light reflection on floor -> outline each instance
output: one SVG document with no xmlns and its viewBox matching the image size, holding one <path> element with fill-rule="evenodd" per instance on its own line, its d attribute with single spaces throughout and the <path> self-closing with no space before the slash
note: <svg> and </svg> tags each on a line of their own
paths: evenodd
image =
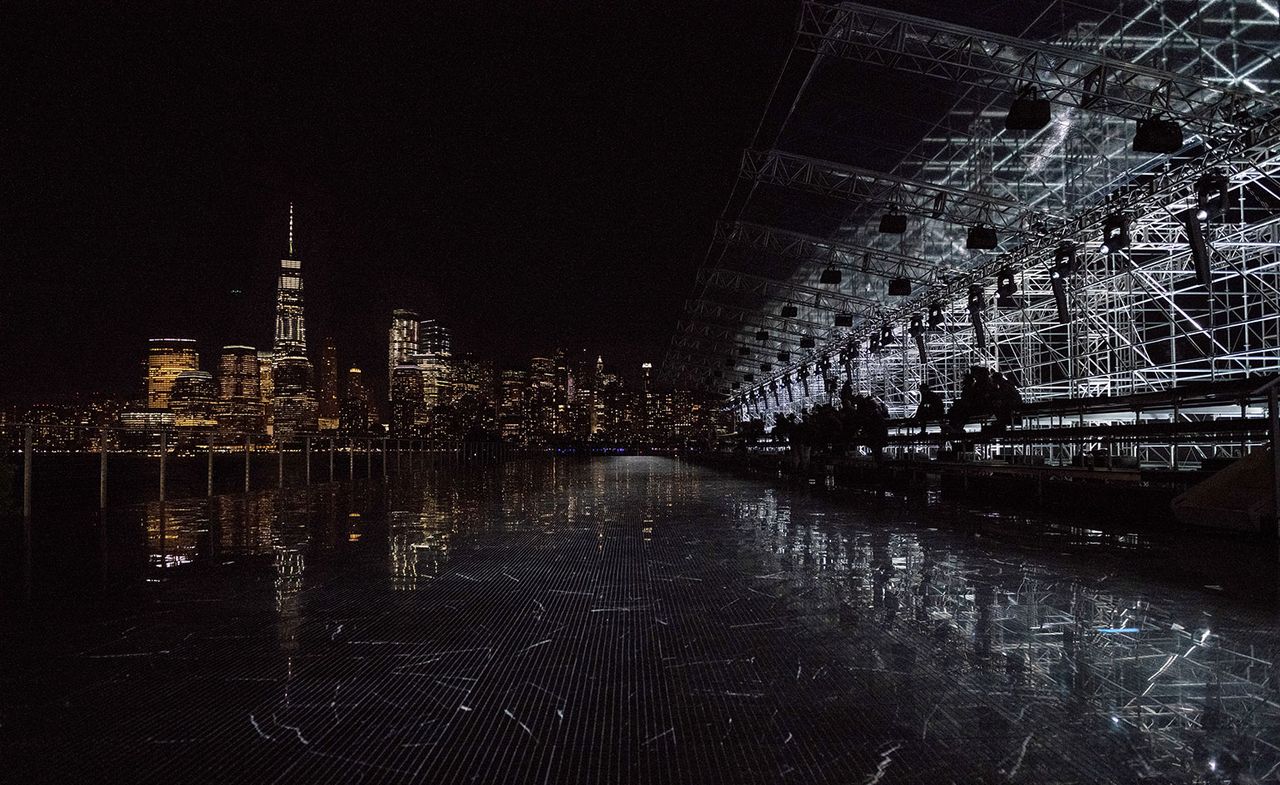
<svg viewBox="0 0 1280 785">
<path fill-rule="evenodd" d="M 1012 519 L 987 520 L 985 537 L 922 519 L 918 509 L 897 501 L 840 503 L 662 459 L 615 458 L 508 466 L 500 472 L 428 475 L 390 489 L 336 487 L 145 506 L 110 519 L 99 594 L 53 591 L 77 566 L 48 558 L 35 567 L 49 595 L 13 617 L 0 675 L 0 758 L 55 782 L 126 771 L 134 781 L 438 782 L 1263 782 L 1280 772 L 1280 638 L 1270 609 L 1226 607 L 1201 591 L 1116 574 L 1126 552 L 1145 549 L 1142 537 L 1053 523 L 1042 554 L 989 535 Z M 1121 558 L 1094 564 L 1094 552 Z"/>
</svg>

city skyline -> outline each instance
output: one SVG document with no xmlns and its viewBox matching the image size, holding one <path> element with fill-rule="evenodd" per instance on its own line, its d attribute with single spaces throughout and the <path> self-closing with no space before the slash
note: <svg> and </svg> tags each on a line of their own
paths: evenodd
<svg viewBox="0 0 1280 785">
<path fill-rule="evenodd" d="M 340 336 L 342 354 L 369 371 L 372 391 L 385 401 L 388 375 L 371 373 L 385 353 L 383 315 L 408 304 L 448 324 L 474 350 L 508 365 L 559 346 L 587 346 L 626 366 L 659 361 L 737 164 L 737 151 L 776 75 L 775 61 L 750 62 L 758 51 L 781 52 L 793 19 L 789 7 L 682 9 L 651 19 L 639 9 L 615 9 L 620 16 L 525 8 L 522 22 L 494 9 L 442 5 L 384 23 L 406 37 L 393 42 L 372 31 L 370 16 L 266 8 L 252 25 L 206 8 L 138 17 L 92 5 L 47 14 L 12 51 L 15 118 L 6 128 L 18 159 L 6 178 L 7 286 L 0 288 L 0 349 L 30 378 L 0 390 L 0 398 L 36 402 L 71 388 L 128 394 L 137 376 L 114 361 L 121 348 L 172 334 L 195 338 L 205 354 L 229 343 L 268 347 L 271 324 L 241 316 L 271 307 L 282 216 L 294 201 L 298 248 L 309 277 L 328 285 L 308 290 L 308 337 Z M 473 58 L 497 33 L 526 47 L 524 57 L 491 59 L 478 71 Z M 581 47 L 596 67 L 583 70 L 559 58 L 566 46 Z M 550 39 L 528 33 L 553 21 L 571 26 Z M 584 93 L 605 102 L 590 118 L 581 113 Z M 641 19 L 660 28 L 638 40 L 633 27 Z M 534 80 L 530 58 L 553 71 Z M 741 89 L 723 89 L 727 73 Z M 378 329 L 363 329 L 376 312 Z"/>
</svg>

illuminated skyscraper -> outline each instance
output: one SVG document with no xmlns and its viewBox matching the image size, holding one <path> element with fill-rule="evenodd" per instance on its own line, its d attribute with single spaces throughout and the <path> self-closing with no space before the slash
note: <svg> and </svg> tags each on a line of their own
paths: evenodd
<svg viewBox="0 0 1280 785">
<path fill-rule="evenodd" d="M 316 405 L 312 365 L 306 356 L 306 343 L 303 307 L 303 286 L 300 261 L 295 258 L 293 223 L 293 209 L 291 203 L 290 210 L 287 258 L 282 259 L 278 282 L 273 367 L 274 398 L 273 413 L 274 422 L 273 438 L 287 439 L 298 433 L 314 430 L 316 426 Z"/>
<path fill-rule="evenodd" d="M 371 426 L 370 396 L 364 383 L 361 369 L 353 367 L 347 373 L 346 382 L 340 408 L 340 433 L 349 436 L 360 436 L 368 434 Z"/>
<path fill-rule="evenodd" d="M 393 369 L 391 381 L 391 434 L 398 436 L 411 436 L 417 432 L 419 421 L 419 412 L 423 404 L 422 375 L 421 370 L 414 364 L 402 364 Z"/>
<path fill-rule="evenodd" d="M 257 354 L 259 371 L 259 389 L 264 421 L 264 429 L 267 434 L 273 433 L 274 427 L 274 401 L 275 397 L 274 376 L 274 353 L 269 350 L 259 350 Z"/>
<path fill-rule="evenodd" d="M 180 373 L 173 383 L 169 407 L 173 413 L 175 426 L 182 428 L 208 428 L 216 425 L 217 387 L 211 374 L 201 370 L 188 370 Z"/>
<path fill-rule="evenodd" d="M 289 357 L 306 357 L 306 342 L 303 306 L 303 284 L 301 272 L 301 262 L 295 258 L 293 223 L 293 207 L 290 203 L 287 258 L 282 259 L 277 290 L 275 332 L 273 347 L 276 358 Z"/>
<path fill-rule="evenodd" d="M 146 371 L 146 399 L 147 407 L 153 409 L 168 409 L 170 404 L 170 397 L 174 383 L 180 374 L 186 371 L 198 370 L 199 362 L 195 341 L 190 339 L 156 338 L 149 341 Z"/>
<path fill-rule="evenodd" d="M 498 408 L 499 430 L 502 440 L 511 443 L 522 444 L 526 441 L 525 389 L 527 385 L 527 373 L 516 370 L 505 370 L 500 373 L 500 390 Z"/>
<path fill-rule="evenodd" d="M 389 349 L 388 364 L 389 380 L 397 366 L 410 362 L 413 355 L 418 352 L 419 340 L 419 330 L 418 313 L 405 309 L 397 309 L 392 312 L 392 320 L 389 336 Z"/>
<path fill-rule="evenodd" d="M 253 346 L 223 346 L 219 364 L 219 396 L 218 421 L 224 430 L 243 433 L 262 433 L 265 428 L 259 361 L 259 354 Z"/>
<path fill-rule="evenodd" d="M 337 429 L 339 424 L 338 374 L 336 346 L 332 338 L 326 338 L 323 344 L 319 368 L 317 426 L 319 430 L 330 430 Z"/>
<path fill-rule="evenodd" d="M 449 329 L 432 319 L 420 322 L 418 330 L 418 352 L 422 354 L 431 354 L 443 356 L 449 356 L 452 352 L 451 335 Z"/>
</svg>

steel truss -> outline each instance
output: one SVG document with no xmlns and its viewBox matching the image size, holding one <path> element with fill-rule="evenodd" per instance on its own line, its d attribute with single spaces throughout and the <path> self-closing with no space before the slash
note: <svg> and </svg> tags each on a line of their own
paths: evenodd
<svg viewBox="0 0 1280 785">
<path fill-rule="evenodd" d="M 756 328 L 782 333 L 779 304 L 796 305 L 795 327 L 817 339 L 819 348 L 744 387 L 734 400 L 752 417 L 810 406 L 825 399 L 821 384 L 781 406 L 761 402 L 757 391 L 805 367 L 812 374 L 820 357 L 864 392 L 881 397 L 896 417 L 912 414 L 922 381 L 952 398 L 970 364 L 987 365 L 1015 376 L 1027 401 L 1160 390 L 1189 382 L 1261 375 L 1280 371 L 1280 160 L 1274 89 L 1280 89 L 1280 32 L 1274 12 L 1256 4 L 1214 0 L 1174 9 L 1160 2 L 1126 2 L 1123 10 L 1080 21 L 1040 42 L 998 35 L 880 9 L 812 1 L 804 5 L 796 49 L 814 54 L 814 70 L 834 60 L 851 60 L 954 81 L 972 88 L 892 172 L 883 173 L 778 149 L 745 152 L 740 175 L 754 187 L 762 184 L 846 203 L 850 211 L 840 228 L 823 238 L 744 219 L 717 223 L 708 264 L 699 274 L 699 304 L 685 320 L 725 339 L 692 343 L 685 324 L 668 360 L 667 373 L 686 381 L 741 383 L 739 363 L 724 365 L 724 345 L 749 345 Z M 1212 170 L 1230 177 L 1230 208 L 1207 229 L 1212 250 L 1207 287 L 1200 279 L 1185 236 L 1196 180 Z M 1178 120 L 1190 134 L 1184 154 L 1171 158 L 1131 152 L 1132 121 L 1155 112 Z M 995 123 L 1016 93 L 1031 85 L 1056 105 L 1053 122 L 1039 132 L 1011 136 Z M 1068 324 L 1060 324 L 1050 276 L 1056 246 L 1067 240 L 1078 244 L 1079 273 L 1067 279 Z M 781 281 L 725 266 L 735 248 L 793 263 L 790 279 Z M 1108 257 L 1098 251 L 1102 218 L 1116 211 L 1129 217 L 1131 241 L 1126 252 Z M 907 321 L 934 301 L 942 303 L 945 326 L 925 335 L 926 363 L 906 331 Z M 963 248 L 963 227 L 981 221 L 999 228 L 1006 253 L 970 253 Z M 975 346 L 966 300 L 971 283 L 984 287 L 986 347 Z M 1020 308 L 1002 309 L 995 305 L 995 274 L 1006 265 L 1016 273 Z M 905 236 L 878 235 L 874 225 L 889 204 L 913 218 Z M 894 302 L 883 295 L 884 278 L 911 278 L 916 296 Z M 898 342 L 877 354 L 869 352 L 868 339 L 888 322 Z M 828 266 L 846 271 L 846 285 L 835 291 L 818 280 Z M 855 315 L 853 330 L 825 327 L 835 310 Z M 856 344 L 859 358 L 846 367 L 835 361 L 837 350 Z"/>
</svg>

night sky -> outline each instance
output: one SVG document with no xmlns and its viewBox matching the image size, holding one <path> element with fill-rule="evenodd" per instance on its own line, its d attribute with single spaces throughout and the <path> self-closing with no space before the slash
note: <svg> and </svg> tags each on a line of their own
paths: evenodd
<svg viewBox="0 0 1280 785">
<path fill-rule="evenodd" d="M 309 3 L 259 6 L 239 15 L 206 3 L 163 15 L 93 4 L 23 20 L 23 35 L 0 50 L 4 183 L 0 342 L 5 364 L 0 400 L 30 401 L 66 392 L 136 393 L 146 337 L 195 337 L 209 370 L 218 346 L 239 341 L 269 347 L 273 321 L 274 276 L 285 245 L 287 206 L 293 200 L 306 287 L 309 340 L 335 336 L 342 364 L 383 367 L 390 309 L 410 306 L 453 327 L 456 345 L 515 368 L 559 345 L 599 353 L 623 368 L 661 357 L 712 230 L 791 41 L 798 4 L 790 2 L 490 4 L 435 2 L 398 11 L 365 2 L 327 11 Z"/>
</svg>

